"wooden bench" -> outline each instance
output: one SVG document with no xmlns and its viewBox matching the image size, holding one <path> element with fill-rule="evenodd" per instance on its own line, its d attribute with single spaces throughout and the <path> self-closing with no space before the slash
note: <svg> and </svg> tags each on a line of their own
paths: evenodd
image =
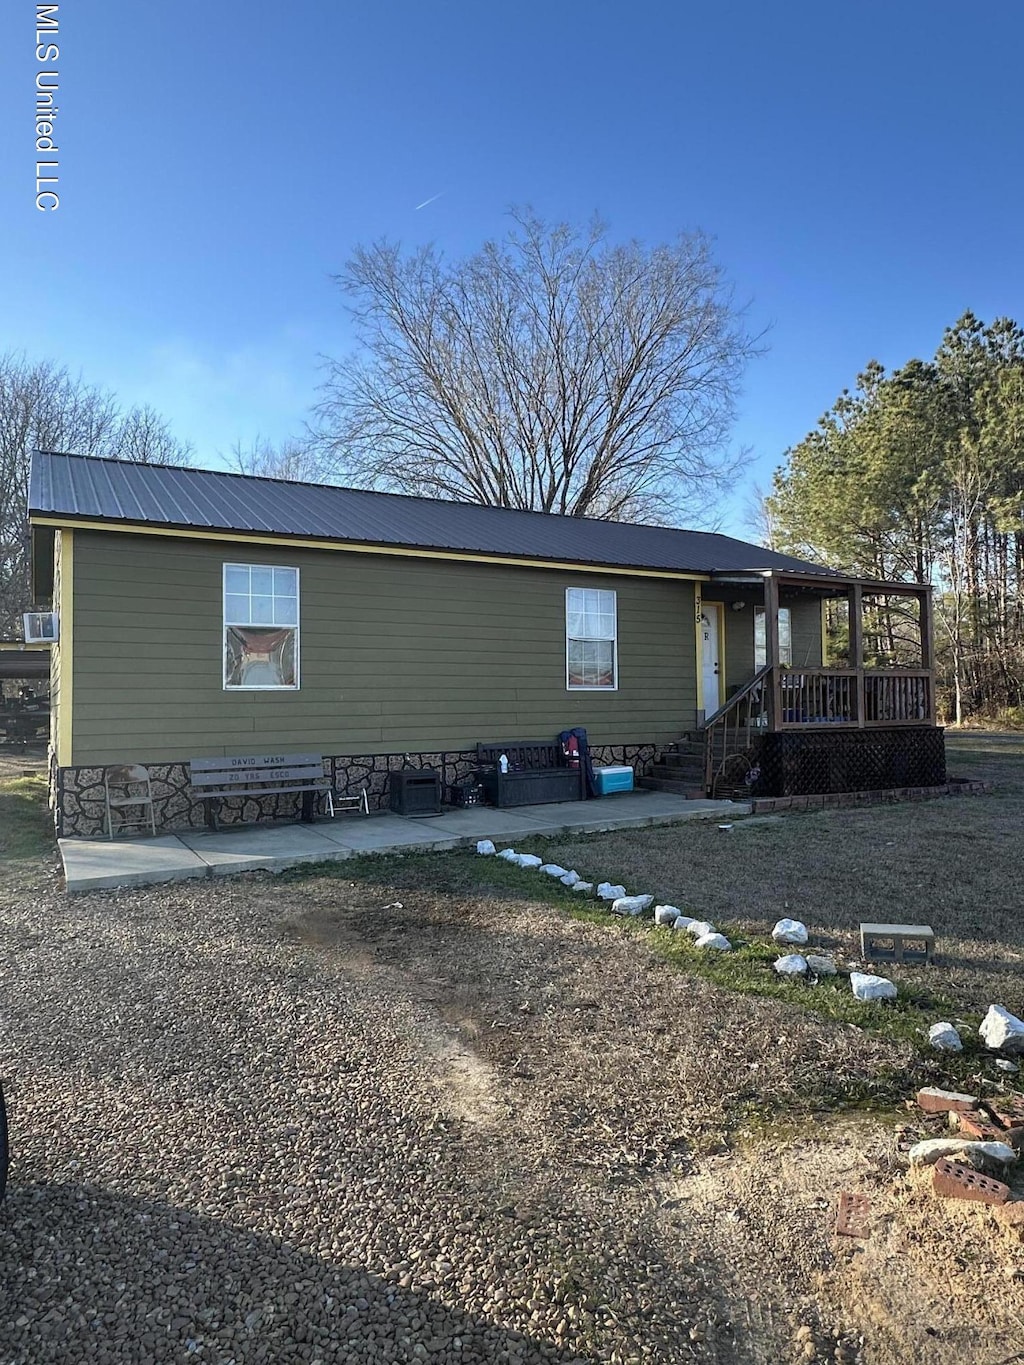
<svg viewBox="0 0 1024 1365">
<path fill-rule="evenodd" d="M 931 926 L 876 923 L 861 923 L 860 928 L 862 956 L 869 960 L 924 964 L 931 962 L 934 951 L 934 933 Z"/>
<path fill-rule="evenodd" d="M 481 769 L 481 778 L 487 797 L 495 806 L 502 807 L 580 800 L 584 798 L 583 771 L 581 765 L 570 766 L 560 744 L 555 741 L 538 740 L 501 743 L 477 744 L 477 760 Z M 502 753 L 508 757 L 509 772 L 503 774 L 498 766 Z"/>
<path fill-rule="evenodd" d="M 219 828 L 217 814 L 220 802 L 226 799 L 240 799 L 293 794 L 301 797 L 301 819 L 308 823 L 313 821 L 315 797 L 330 792 L 330 783 L 324 773 L 322 755 L 304 754 L 199 758 L 190 761 L 191 796 L 205 803 L 206 824 L 211 830 Z"/>
</svg>

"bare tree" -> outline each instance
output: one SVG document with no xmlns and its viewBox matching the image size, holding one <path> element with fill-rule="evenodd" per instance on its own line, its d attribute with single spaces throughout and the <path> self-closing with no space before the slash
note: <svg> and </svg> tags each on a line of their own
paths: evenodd
<svg viewBox="0 0 1024 1365">
<path fill-rule="evenodd" d="M 166 422 L 148 407 L 136 407 L 122 412 L 114 396 L 108 391 L 87 384 L 51 361 L 31 361 L 19 353 L 0 354 L 0 636 L 10 638 L 20 635 L 20 614 L 31 605 L 29 584 L 28 485 L 31 454 L 36 449 L 118 457 L 141 462 L 189 463 L 190 448 L 173 437 Z"/>
<path fill-rule="evenodd" d="M 348 482 L 478 503 L 575 515 L 694 523 L 742 462 L 723 453 L 742 367 L 759 347 L 746 333 L 706 236 L 696 231 L 665 245 L 611 244 L 597 220 L 585 231 L 549 224 L 527 210 L 512 212 L 515 226 L 504 242 L 489 242 L 470 258 L 449 264 L 432 245 L 407 255 L 387 241 L 356 251 L 336 281 L 349 297 L 362 351 L 329 365 L 316 413 L 316 444 L 326 467 Z"/>
<path fill-rule="evenodd" d="M 247 447 L 237 441 L 231 451 L 230 461 L 241 474 L 286 480 L 314 482 L 324 478 L 330 473 L 322 468 L 322 461 L 317 452 L 310 444 L 296 439 L 289 439 L 276 446 L 268 440 L 258 437 Z"/>
</svg>

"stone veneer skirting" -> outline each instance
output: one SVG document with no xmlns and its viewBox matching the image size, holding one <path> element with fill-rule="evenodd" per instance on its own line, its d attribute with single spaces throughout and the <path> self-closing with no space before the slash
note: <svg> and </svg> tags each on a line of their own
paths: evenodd
<svg viewBox="0 0 1024 1365">
<path fill-rule="evenodd" d="M 475 750 L 324 756 L 324 770 L 334 789 L 339 795 L 357 795 L 365 786 L 371 809 L 385 808 L 388 772 L 408 765 L 419 768 L 434 768 L 441 773 L 444 797 L 449 786 L 471 777 L 478 767 Z M 105 835 L 104 767 L 59 767 L 51 763 L 51 797 L 57 837 Z M 151 778 L 158 830 L 169 832 L 205 827 L 205 804 L 191 799 L 188 763 L 147 763 Z M 300 799 L 293 795 L 226 799 L 219 804 L 218 819 L 222 825 L 296 818 Z M 638 777 L 648 774 L 659 745 L 643 742 L 628 745 L 592 746 L 593 761 L 599 765 L 632 765 Z"/>
</svg>

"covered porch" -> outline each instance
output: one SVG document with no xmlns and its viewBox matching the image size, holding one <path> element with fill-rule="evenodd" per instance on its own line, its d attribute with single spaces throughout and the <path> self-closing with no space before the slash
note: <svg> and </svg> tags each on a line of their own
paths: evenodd
<svg viewBox="0 0 1024 1365">
<path fill-rule="evenodd" d="M 704 784 L 709 794 L 744 789 L 764 795 L 791 795 L 801 786 L 807 791 L 865 790 L 873 780 L 882 786 L 939 784 L 944 780 L 940 732 L 936 731 L 932 599 L 929 585 L 851 578 L 825 573 L 774 571 L 753 575 L 717 577 L 713 587 L 724 601 L 730 593 L 758 598 L 753 675 L 706 717 L 703 724 Z M 820 646 L 810 664 L 794 654 L 789 605 L 799 602 L 804 620 L 812 603 L 820 608 Z M 797 772 L 799 755 L 805 755 L 802 775 Z M 918 738 L 893 732 L 928 732 Z"/>
</svg>

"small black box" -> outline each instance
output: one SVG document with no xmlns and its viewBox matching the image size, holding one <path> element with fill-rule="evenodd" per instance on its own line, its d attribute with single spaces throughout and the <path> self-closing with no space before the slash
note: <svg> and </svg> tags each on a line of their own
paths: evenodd
<svg viewBox="0 0 1024 1365">
<path fill-rule="evenodd" d="M 441 785 L 440 776 L 435 770 L 427 768 L 422 769 L 404 768 L 390 772 L 388 781 L 389 803 L 391 811 L 404 816 L 420 816 L 441 814 Z"/>
</svg>

